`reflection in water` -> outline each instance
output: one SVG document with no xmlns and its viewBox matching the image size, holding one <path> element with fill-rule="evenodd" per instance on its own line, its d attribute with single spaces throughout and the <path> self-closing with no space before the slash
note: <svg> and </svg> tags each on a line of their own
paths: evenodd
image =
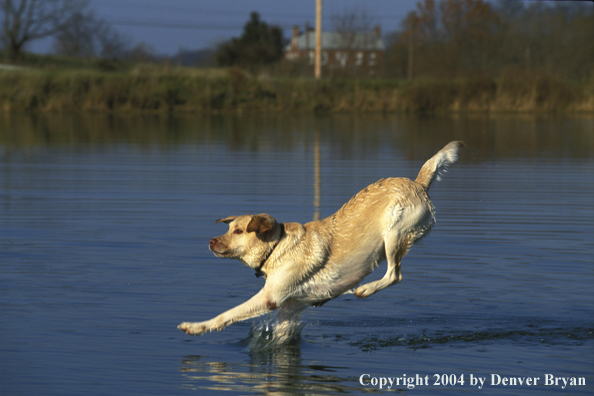
<svg viewBox="0 0 594 396">
<path fill-rule="evenodd" d="M 316 221 L 320 219 L 320 204 L 321 200 L 320 195 L 321 195 L 320 182 L 320 134 L 319 127 L 315 127 L 314 144 L 314 213 L 313 220 Z"/>
<path fill-rule="evenodd" d="M 277 151 L 292 151 L 297 148 L 331 142 L 330 153 L 343 159 L 372 158 L 379 148 L 387 144 L 398 150 L 404 150 L 408 160 L 425 160 L 426 152 L 432 152 L 450 140 L 465 140 L 474 155 L 466 160 L 475 161 L 496 158 L 552 157 L 592 158 L 594 149 L 594 117 L 588 114 L 571 118 L 558 117 L 539 114 L 490 116 L 483 114 L 431 116 L 427 117 L 377 114 L 364 116 L 344 114 L 321 117 L 310 116 L 290 117 L 283 115 L 263 117 L 237 116 L 214 116 L 206 117 L 186 116 L 166 117 L 155 115 L 73 114 L 34 114 L 8 113 L 0 116 L 0 145 L 11 148 L 58 144 L 77 145 L 127 143 L 150 149 L 164 149 L 181 144 L 223 144 L 234 150 L 248 150 L 260 152 Z"/>
<path fill-rule="evenodd" d="M 302 365 L 300 348 L 298 340 L 294 342 L 273 348 L 251 351 L 249 363 L 236 364 L 210 360 L 208 357 L 190 356 L 182 359 L 181 371 L 186 374 L 186 388 L 192 388 L 197 387 L 202 389 L 221 390 L 240 392 L 255 392 L 282 391 L 288 389 L 295 390 L 295 383 L 307 380 L 307 375 Z"/>
<path fill-rule="evenodd" d="M 292 394 L 334 394 L 338 392 L 343 393 L 349 390 L 359 392 L 360 388 L 354 386 L 358 384 L 351 379 L 338 377 L 334 373 L 344 368 L 326 366 L 315 364 L 304 365 L 301 356 L 301 341 L 297 338 L 288 343 L 283 344 L 270 348 L 249 348 L 249 363 L 234 364 L 213 360 L 206 356 L 189 355 L 181 360 L 181 370 L 186 380 L 183 387 L 187 389 L 205 389 L 221 391 L 247 392 L 267 394 L 273 392 Z M 245 342 L 247 344 L 261 344 L 254 338 L 267 337 L 255 330 Z M 352 389 L 348 384 L 353 383 Z"/>
</svg>

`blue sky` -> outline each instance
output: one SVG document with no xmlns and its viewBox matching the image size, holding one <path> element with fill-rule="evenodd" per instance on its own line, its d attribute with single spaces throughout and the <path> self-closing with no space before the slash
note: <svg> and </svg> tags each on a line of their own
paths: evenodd
<svg viewBox="0 0 594 396">
<path fill-rule="evenodd" d="M 94 10 L 97 16 L 109 22 L 133 44 L 144 42 L 153 46 L 157 53 L 171 55 L 178 52 L 180 48 L 193 50 L 216 45 L 221 42 L 241 35 L 242 28 L 248 19 L 250 12 L 257 11 L 266 23 L 278 25 L 283 29 L 285 38 L 290 38 L 293 25 L 304 26 L 307 21 L 313 27 L 315 20 L 315 0 L 145 0 L 89 0 L 90 9 Z M 343 14 L 344 10 L 363 9 L 381 26 L 384 33 L 389 33 L 396 30 L 408 12 L 414 9 L 418 0 L 323 0 L 323 28 L 329 30 L 331 15 Z M 31 44 L 29 50 L 36 52 L 48 52 L 51 48 L 51 40 L 42 40 Z"/>
</svg>

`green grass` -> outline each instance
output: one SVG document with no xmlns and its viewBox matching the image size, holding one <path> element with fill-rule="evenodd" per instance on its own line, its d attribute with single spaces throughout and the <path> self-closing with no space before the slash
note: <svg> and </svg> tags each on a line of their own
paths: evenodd
<svg viewBox="0 0 594 396">
<path fill-rule="evenodd" d="M 186 112 L 202 113 L 213 112 L 460 112 L 575 111 L 594 112 L 594 89 L 591 81 L 575 83 L 547 76 L 492 79 L 485 78 L 461 80 L 420 80 L 410 81 L 394 79 L 327 79 L 317 80 L 306 78 L 253 76 L 239 69 L 204 69 L 157 65 L 137 65 L 121 63 L 108 67 L 99 61 L 52 57 L 31 57 L 25 69 L 0 70 L 0 109 L 7 111 L 53 111 Z"/>
</svg>

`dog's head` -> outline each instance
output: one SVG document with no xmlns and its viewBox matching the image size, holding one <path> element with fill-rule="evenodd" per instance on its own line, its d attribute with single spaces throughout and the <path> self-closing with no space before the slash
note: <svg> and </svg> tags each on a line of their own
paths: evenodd
<svg viewBox="0 0 594 396">
<path fill-rule="evenodd" d="M 250 267 L 255 269 L 259 267 L 264 259 L 272 250 L 281 237 L 281 227 L 273 217 L 267 214 L 260 214 L 258 215 L 252 215 L 232 216 L 222 219 L 216 220 L 217 223 L 222 222 L 228 224 L 229 230 L 223 235 L 210 239 L 209 244 L 209 249 L 218 257 L 234 258 L 239 260 Z"/>
</svg>

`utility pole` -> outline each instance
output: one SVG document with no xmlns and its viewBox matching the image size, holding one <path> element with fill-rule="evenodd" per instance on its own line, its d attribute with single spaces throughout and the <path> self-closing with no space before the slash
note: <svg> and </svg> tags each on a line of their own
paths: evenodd
<svg viewBox="0 0 594 396">
<path fill-rule="evenodd" d="M 409 40 L 408 51 L 408 80 L 412 80 L 414 76 L 413 70 L 414 66 L 414 42 L 418 24 L 418 19 L 416 15 L 417 14 L 413 14 L 411 23 Z"/>
<path fill-rule="evenodd" d="M 409 37 L 408 54 L 408 69 L 407 74 L 408 80 L 412 80 L 413 78 L 413 69 L 414 61 L 413 63 L 414 49 L 414 40 L 413 33 L 412 31 Z"/>
<path fill-rule="evenodd" d="M 315 78 L 320 80 L 321 76 L 321 41 L 322 19 L 322 0 L 316 0 L 316 13 L 315 36 Z"/>
</svg>

